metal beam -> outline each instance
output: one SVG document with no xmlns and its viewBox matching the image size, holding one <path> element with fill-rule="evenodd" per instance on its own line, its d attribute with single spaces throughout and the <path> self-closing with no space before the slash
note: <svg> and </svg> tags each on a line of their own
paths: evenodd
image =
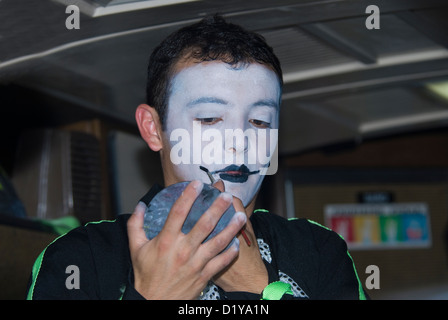
<svg viewBox="0 0 448 320">
<path fill-rule="evenodd" d="M 303 29 L 314 36 L 324 41 L 338 50 L 366 64 L 375 64 L 377 61 L 376 57 L 373 53 L 369 52 L 362 47 L 335 31 L 327 25 L 323 23 L 313 23 L 311 24 L 304 24 L 299 27 Z"/>
<path fill-rule="evenodd" d="M 283 98 L 285 100 L 292 99 L 307 98 L 344 92 L 361 89 L 403 84 L 432 79 L 443 79 L 448 77 L 448 58 L 444 58 L 435 60 L 413 63 L 372 68 L 329 76 L 325 76 L 317 78 L 304 80 L 285 84 Z"/>
</svg>

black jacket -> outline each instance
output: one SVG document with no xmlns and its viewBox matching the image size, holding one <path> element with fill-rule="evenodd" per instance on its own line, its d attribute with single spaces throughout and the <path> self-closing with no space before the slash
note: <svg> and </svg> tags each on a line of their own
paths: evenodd
<svg viewBox="0 0 448 320">
<path fill-rule="evenodd" d="M 133 287 L 133 273 L 128 244 L 127 225 L 130 214 L 118 215 L 116 220 L 91 223 L 75 229 L 53 241 L 38 257 L 33 267 L 27 295 L 27 299 L 144 299 Z M 250 219 L 253 225 L 262 257 L 268 271 L 270 283 L 279 280 L 290 284 L 294 295 L 284 295 L 282 299 L 365 299 L 366 295 L 358 278 L 354 264 L 347 250 L 345 241 L 334 232 L 318 224 L 305 219 L 288 220 L 264 210 L 254 211 Z M 243 292 L 225 292 L 212 284 L 201 297 L 205 299 L 260 299 L 262 295 Z M 79 268 L 79 288 L 68 289 L 66 283 L 73 274 L 71 269 L 66 268 L 73 265 Z M 152 198 L 154 191 L 150 191 L 144 199 L 146 203 Z"/>
</svg>

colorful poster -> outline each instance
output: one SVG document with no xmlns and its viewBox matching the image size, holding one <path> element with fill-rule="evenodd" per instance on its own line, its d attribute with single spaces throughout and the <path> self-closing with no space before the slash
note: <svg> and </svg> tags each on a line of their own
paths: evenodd
<svg viewBox="0 0 448 320">
<path fill-rule="evenodd" d="M 366 245 L 371 245 L 375 244 L 379 242 L 380 235 L 379 222 L 379 216 L 375 214 L 362 214 L 353 217 L 354 221 L 354 235 L 355 233 L 354 242 L 356 243 Z"/>
<path fill-rule="evenodd" d="M 431 240 L 428 208 L 425 203 L 388 203 L 386 204 L 331 204 L 326 206 L 324 214 L 325 218 L 325 224 L 344 238 L 348 245 L 349 249 L 369 249 L 429 247 L 431 244 Z"/>
<path fill-rule="evenodd" d="M 330 220 L 330 224 L 329 227 L 340 235 L 347 241 L 349 242 L 353 242 L 353 231 L 354 229 L 352 224 L 354 220 L 350 217 L 339 216 L 335 216 Z"/>
<path fill-rule="evenodd" d="M 392 214 L 390 215 L 379 215 L 380 226 L 380 230 L 381 242 L 389 244 L 396 244 L 403 240 L 402 224 L 402 220 L 399 214 Z"/>
</svg>

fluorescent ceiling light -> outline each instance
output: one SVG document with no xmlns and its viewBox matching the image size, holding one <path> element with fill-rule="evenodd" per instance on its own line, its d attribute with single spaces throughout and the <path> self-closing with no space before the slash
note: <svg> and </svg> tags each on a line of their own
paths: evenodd
<svg viewBox="0 0 448 320">
<path fill-rule="evenodd" d="M 446 101 L 448 101 L 448 81 L 442 81 L 440 82 L 434 82 L 428 83 L 425 87 L 431 92 L 442 98 Z"/>
<path fill-rule="evenodd" d="M 440 121 L 444 121 L 448 120 L 448 110 L 442 110 L 438 111 L 435 111 L 412 115 L 404 116 L 393 118 L 373 121 L 365 122 L 359 126 L 359 131 L 363 134 L 383 130 L 405 126 L 422 124 L 427 123 Z"/>
<path fill-rule="evenodd" d="M 65 5 L 77 5 L 81 12 L 92 17 L 97 17 L 114 14 L 122 13 L 131 11 L 140 10 L 158 7 L 178 4 L 198 1 L 200 0 L 149 0 L 143 1 L 123 0 L 103 1 L 99 3 L 94 1 L 82 0 L 75 1 L 71 0 L 52 0 L 61 3 Z M 104 2 L 107 2 L 107 5 L 103 5 Z"/>
</svg>

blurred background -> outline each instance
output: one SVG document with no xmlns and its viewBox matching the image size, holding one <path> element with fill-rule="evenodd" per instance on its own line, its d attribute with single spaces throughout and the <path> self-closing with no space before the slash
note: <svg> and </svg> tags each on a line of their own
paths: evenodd
<svg viewBox="0 0 448 320">
<path fill-rule="evenodd" d="M 263 35 L 281 60 L 285 80 L 279 136 L 279 171 L 266 179 L 258 205 L 286 218 L 307 218 L 332 228 L 345 238 L 357 267 L 359 277 L 373 299 L 448 299 L 448 3 L 443 0 L 414 1 L 410 0 L 252 0 L 238 1 L 197 0 L 141 1 L 119 0 L 1 0 L 0 5 L 0 247 L 0 299 L 23 299 L 33 263 L 40 252 L 55 238 L 80 224 L 105 219 L 114 219 L 118 214 L 132 211 L 137 201 L 154 184 L 163 182 L 158 155 L 150 151 L 139 136 L 134 118 L 135 107 L 145 101 L 146 65 L 152 49 L 172 31 L 197 21 L 208 14 L 221 13 L 226 19 Z M 379 283 L 372 283 L 366 268 L 371 265 L 377 266 L 380 272 Z M 79 22 L 74 11 L 65 11 L 70 4 L 80 9 Z M 365 11 L 369 5 L 376 5 L 376 11 Z"/>
</svg>

